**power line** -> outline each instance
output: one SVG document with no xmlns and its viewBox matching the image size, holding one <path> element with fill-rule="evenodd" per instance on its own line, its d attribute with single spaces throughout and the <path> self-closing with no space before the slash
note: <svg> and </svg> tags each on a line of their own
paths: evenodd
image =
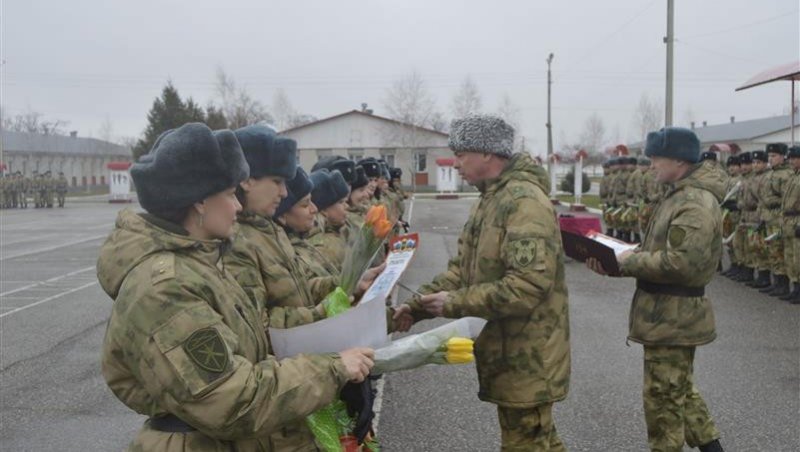
<svg viewBox="0 0 800 452">
<path fill-rule="evenodd" d="M 710 32 L 691 35 L 686 36 L 686 38 L 693 38 L 709 36 L 727 33 L 756 25 L 767 23 L 781 19 L 785 17 L 789 17 L 790 15 L 798 13 L 799 9 L 794 9 L 789 11 L 757 21 L 744 24 L 741 24 L 737 26 Z"/>
</svg>

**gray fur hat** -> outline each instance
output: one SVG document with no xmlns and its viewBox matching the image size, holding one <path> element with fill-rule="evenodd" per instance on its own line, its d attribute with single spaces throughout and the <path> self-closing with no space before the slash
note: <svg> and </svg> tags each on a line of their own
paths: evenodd
<svg viewBox="0 0 800 452">
<path fill-rule="evenodd" d="M 157 215 L 188 207 L 212 195 L 235 186 L 249 176 L 249 168 L 241 148 L 233 132 L 229 130 L 221 130 L 214 132 L 203 123 L 188 123 L 176 129 L 166 131 L 158 137 L 150 152 L 140 157 L 137 163 L 133 164 L 130 170 L 141 206 L 150 213 Z"/>
<path fill-rule="evenodd" d="M 290 181 L 296 174 L 297 159 L 296 155 L 297 145 L 294 140 L 276 135 L 274 129 L 264 125 L 256 124 L 237 129 L 234 133 L 240 144 L 250 168 L 250 177 L 257 178 L 268 176 L 281 177 Z"/>
<path fill-rule="evenodd" d="M 320 211 L 324 210 L 342 200 L 347 198 L 350 192 L 350 188 L 338 170 L 330 171 L 326 169 L 321 169 L 311 173 L 310 179 L 313 185 L 313 190 L 311 191 L 312 201 Z"/>
<path fill-rule="evenodd" d="M 513 152 L 514 134 L 514 129 L 501 118 L 493 115 L 476 114 L 453 120 L 450 127 L 449 144 L 450 149 L 455 152 L 477 152 L 495 154 L 502 157 L 510 158 Z"/>
</svg>

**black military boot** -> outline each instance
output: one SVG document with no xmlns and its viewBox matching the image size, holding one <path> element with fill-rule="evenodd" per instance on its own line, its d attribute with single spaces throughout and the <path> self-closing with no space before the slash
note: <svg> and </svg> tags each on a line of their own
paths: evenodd
<svg viewBox="0 0 800 452">
<path fill-rule="evenodd" d="M 779 297 L 787 295 L 791 292 L 790 287 L 790 282 L 788 276 L 784 275 L 775 275 L 776 282 L 776 286 L 774 290 L 767 294 L 774 297 Z"/>
<path fill-rule="evenodd" d="M 754 277 L 753 272 L 754 272 L 753 267 L 743 266 L 741 271 L 739 275 L 734 280 L 738 282 L 747 283 L 753 281 Z"/>
<path fill-rule="evenodd" d="M 800 283 L 795 283 L 794 286 L 793 290 L 788 294 L 784 296 L 779 297 L 779 299 L 786 301 L 790 301 L 794 298 L 800 296 Z"/>
<path fill-rule="evenodd" d="M 758 270 L 758 277 L 752 282 L 746 284 L 746 285 L 755 289 L 760 289 L 768 287 L 771 283 L 770 272 L 769 270 Z"/>
<path fill-rule="evenodd" d="M 608 228 L 606 231 L 606 235 L 610 236 L 611 237 L 615 237 L 615 230 L 612 228 Z"/>
<path fill-rule="evenodd" d="M 729 267 L 727 271 L 723 272 L 723 276 L 728 277 L 726 278 L 733 279 L 741 270 L 741 266 L 738 264 L 732 263 L 730 267 Z"/>
<path fill-rule="evenodd" d="M 704 445 L 699 446 L 699 448 L 700 452 L 724 452 L 724 450 L 721 445 L 718 439 Z"/>
<path fill-rule="evenodd" d="M 778 280 L 777 275 L 775 275 L 768 286 L 757 289 L 762 293 L 769 294 L 777 288 L 778 286 L 779 281 Z"/>
</svg>

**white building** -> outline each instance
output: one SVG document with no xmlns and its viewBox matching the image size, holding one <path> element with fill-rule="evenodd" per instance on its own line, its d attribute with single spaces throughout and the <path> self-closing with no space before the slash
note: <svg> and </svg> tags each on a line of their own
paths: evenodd
<svg viewBox="0 0 800 452">
<path fill-rule="evenodd" d="M 31 176 L 34 171 L 41 173 L 49 171 L 55 176 L 60 172 L 64 173 L 71 187 L 84 187 L 103 186 L 107 184 L 109 172 L 107 164 L 113 161 L 121 161 L 128 162 L 132 160 L 130 149 L 123 146 L 97 139 L 79 137 L 73 132 L 70 136 L 56 135 L 46 135 L 22 132 L 2 131 L 0 143 L 0 155 L 8 173 L 20 172 L 26 176 Z"/>
<path fill-rule="evenodd" d="M 720 152 L 726 155 L 730 153 L 747 152 L 755 150 L 764 150 L 769 143 L 781 142 L 789 144 L 791 140 L 791 123 L 789 114 L 780 116 L 741 121 L 736 121 L 735 117 L 731 117 L 730 122 L 725 124 L 709 125 L 704 121 L 700 127 L 692 123 L 691 129 L 698 135 L 702 151 L 711 150 Z M 796 144 L 800 142 L 800 114 L 795 113 L 795 136 Z M 629 146 L 632 151 L 641 151 L 643 147 L 643 142 L 639 142 Z"/>
<path fill-rule="evenodd" d="M 403 186 L 436 187 L 438 170 L 435 160 L 445 158 L 452 158 L 453 154 L 448 147 L 448 135 L 442 132 L 420 127 L 416 127 L 373 114 L 368 110 L 362 111 L 355 110 L 282 131 L 281 135 L 297 140 L 299 164 L 308 171 L 321 158 L 332 155 L 340 155 L 355 161 L 365 157 L 384 158 L 390 166 L 398 167 L 403 170 Z"/>
</svg>

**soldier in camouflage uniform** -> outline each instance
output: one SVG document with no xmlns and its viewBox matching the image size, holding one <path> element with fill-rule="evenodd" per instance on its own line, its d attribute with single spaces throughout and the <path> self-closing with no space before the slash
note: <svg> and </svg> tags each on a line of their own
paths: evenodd
<svg viewBox="0 0 800 452">
<path fill-rule="evenodd" d="M 766 151 L 769 159 L 770 169 L 767 173 L 760 195 L 763 215 L 762 219 L 766 224 L 766 235 L 770 238 L 766 242 L 767 252 L 770 269 L 774 280 L 772 285 L 759 290 L 769 295 L 779 297 L 788 295 L 791 289 L 789 278 L 786 273 L 786 268 L 784 260 L 784 243 L 782 235 L 782 226 L 783 214 L 781 208 L 783 197 L 786 187 L 793 175 L 793 171 L 785 160 L 788 149 L 787 145 L 783 143 L 774 143 L 767 145 Z"/>
<path fill-rule="evenodd" d="M 730 260 L 731 266 L 723 273 L 723 276 L 730 277 L 738 273 L 742 269 L 744 262 L 741 254 L 741 250 L 737 248 L 735 239 L 737 232 L 737 228 L 741 219 L 741 212 L 738 206 L 739 193 L 741 192 L 742 178 L 740 171 L 741 166 L 739 162 L 739 158 L 735 156 L 730 156 L 727 161 L 728 182 L 726 185 L 726 199 L 721 205 L 723 212 L 723 240 L 727 241 L 726 246 Z"/>
<path fill-rule="evenodd" d="M 32 182 L 30 178 L 22 174 L 22 189 L 20 195 L 20 199 L 21 207 L 27 209 L 28 205 L 28 201 L 27 197 L 31 190 L 31 186 Z"/>
<path fill-rule="evenodd" d="M 636 159 L 632 157 L 619 157 L 619 167 L 613 190 L 614 194 L 614 200 L 618 208 L 615 216 L 615 220 L 617 232 L 617 238 L 625 241 L 630 242 L 632 238 L 632 224 L 631 217 L 629 213 L 630 205 L 630 200 L 627 193 L 627 186 L 631 175 L 635 168 L 636 163 Z"/>
<path fill-rule="evenodd" d="M 348 225 L 351 231 L 359 227 L 363 224 L 370 200 L 370 191 L 369 180 L 362 165 L 357 165 L 355 178 L 351 184 L 351 192 L 348 198 Z"/>
<path fill-rule="evenodd" d="M 68 182 L 63 172 L 60 172 L 58 178 L 55 182 L 55 191 L 57 195 L 57 202 L 59 208 L 63 208 L 65 204 L 65 198 L 68 188 Z"/>
<path fill-rule="evenodd" d="M 52 177 L 52 173 L 48 170 L 45 174 L 41 188 L 42 192 L 43 203 L 43 207 L 49 208 L 53 208 L 54 202 L 55 181 Z"/>
<path fill-rule="evenodd" d="M 613 204 L 613 187 L 615 175 L 616 165 L 615 159 L 611 158 L 603 164 L 604 174 L 601 180 L 599 188 L 599 194 L 603 207 L 602 217 L 606 227 L 606 234 L 613 236 L 615 235 L 614 228 L 611 218 L 611 213 L 615 208 Z"/>
<path fill-rule="evenodd" d="M 642 173 L 641 192 L 642 202 L 639 217 L 639 226 L 642 242 L 646 232 L 654 210 L 660 200 L 663 189 L 661 184 L 657 182 L 654 172 L 651 167 L 651 161 L 646 157 L 641 157 L 647 166 L 646 170 Z"/>
<path fill-rule="evenodd" d="M 230 251 L 224 258 L 225 264 L 235 276 L 237 282 L 264 315 L 262 321 L 265 327 L 285 328 L 320 320 L 326 317 L 324 298 L 337 287 L 337 277 L 312 277 L 304 272 L 289 238 L 284 229 L 273 217 L 282 200 L 288 195 L 285 183 L 296 175 L 296 141 L 276 136 L 273 130 L 266 126 L 254 125 L 235 130 L 235 134 L 241 146 L 250 169 L 250 177 L 241 183 L 236 194 L 244 209 L 236 216 L 239 226 Z M 318 447 L 312 433 L 304 421 L 299 421 L 283 428 L 271 438 L 277 449 L 316 451 Z M 378 272 L 374 272 L 365 276 L 368 285 Z"/>
<path fill-rule="evenodd" d="M 315 185 L 302 168 L 298 167 L 296 176 L 287 183 L 287 197 L 283 199 L 275 214 L 275 218 L 284 228 L 295 250 L 299 264 L 309 277 L 338 277 L 339 273 L 336 266 L 331 262 L 310 243 L 309 239 L 311 231 L 315 229 L 315 225 L 318 208 L 312 200 L 311 193 Z"/>
<path fill-rule="evenodd" d="M 739 211 L 739 219 L 733 239 L 733 246 L 735 250 L 735 254 L 740 263 L 739 269 L 728 277 L 736 282 L 745 282 L 752 281 L 754 268 L 749 250 L 748 234 L 750 229 L 750 225 L 757 206 L 751 195 L 751 191 L 749 187 L 752 182 L 753 177 L 752 164 L 752 154 L 749 152 L 745 152 L 738 155 L 737 158 L 739 165 L 739 179 L 741 184 L 737 192 L 737 207 Z"/>
<path fill-rule="evenodd" d="M 489 320 L 474 344 L 481 400 L 497 405 L 504 451 L 565 451 L 564 446 L 558 436 L 552 414 L 553 404 L 567 397 L 570 378 L 570 360 L 568 300 L 560 233 L 549 197 L 549 178 L 545 170 L 526 154 L 512 154 L 513 129 L 497 116 L 476 115 L 453 121 L 449 144 L 456 156 L 456 166 L 463 179 L 480 190 L 482 196 L 474 207 L 458 241 L 458 255 L 449 262 L 447 270 L 419 289 L 425 296 L 415 299 L 400 310 L 411 310 L 418 320 L 433 317 L 460 318 L 468 315 Z"/>
<path fill-rule="evenodd" d="M 153 150 L 131 168 L 139 200 L 148 213 L 140 215 L 126 209 L 119 214 L 116 227 L 103 246 L 98 261 L 98 278 L 104 290 L 115 300 L 105 334 L 102 357 L 102 373 L 111 391 L 130 409 L 149 417 L 128 450 L 137 451 L 274 451 L 287 450 L 273 440 L 274 435 L 292 424 L 304 423 L 306 416 L 334 401 L 348 381 L 362 382 L 371 368 L 372 350 L 355 349 L 329 355 L 303 355 L 278 362 L 269 352 L 269 345 L 258 308 L 249 299 L 222 262 L 235 226 L 235 213 L 241 208 L 234 194 L 234 187 L 248 175 L 248 166 L 232 131 L 211 132 L 205 125 L 194 123 L 166 133 L 157 140 Z"/>
<path fill-rule="evenodd" d="M 629 339 L 644 345 L 644 409 L 650 449 L 655 452 L 681 452 L 685 443 L 690 447 L 699 447 L 702 452 L 720 452 L 719 435 L 707 407 L 694 383 L 693 366 L 696 347 L 712 342 L 716 336 L 712 306 L 705 294 L 705 287 L 712 279 L 722 251 L 721 228 L 721 213 L 718 203 L 724 196 L 724 180 L 707 165 L 699 164 L 699 141 L 692 130 L 669 127 L 648 135 L 645 152 L 653 161 L 653 167 L 659 181 L 666 184 L 669 190 L 654 212 L 642 247 L 635 252 L 629 251 L 619 257 L 622 275 L 636 278 L 637 287 L 630 312 Z M 589 259 L 586 265 L 603 275 L 604 270 L 597 260 Z"/>
<path fill-rule="evenodd" d="M 626 215 L 630 218 L 629 223 L 631 223 L 631 236 L 630 241 L 638 243 L 640 234 L 638 220 L 639 215 L 642 169 L 638 163 L 638 159 L 636 159 L 635 165 L 628 178 L 626 185 L 626 197 L 628 200 L 626 212 Z M 632 220 L 636 217 L 636 221 Z"/>
<path fill-rule="evenodd" d="M 749 251 L 752 255 L 752 261 L 757 273 L 757 277 L 753 281 L 746 283 L 747 286 L 759 289 L 768 287 L 771 283 L 770 276 L 771 263 L 766 241 L 767 235 L 767 221 L 772 214 L 764 203 L 764 198 L 769 179 L 768 155 L 763 150 L 752 151 L 753 161 L 753 169 L 754 175 L 749 186 L 751 202 L 757 204 L 754 217 L 755 224 L 749 236 Z"/>
<path fill-rule="evenodd" d="M 785 193 L 782 202 L 782 232 L 784 243 L 784 261 L 786 265 L 787 274 L 794 286 L 792 292 L 779 298 L 789 301 L 793 304 L 800 304 L 800 146 L 794 146 L 788 150 L 788 157 L 793 173 L 785 187 Z"/>
<path fill-rule="evenodd" d="M 330 172 L 323 169 L 312 173 L 312 179 L 314 183 L 314 189 L 311 194 L 313 202 L 319 209 L 325 221 L 325 226 L 323 231 L 309 238 L 309 243 L 324 257 L 325 261 L 335 266 L 337 274 L 341 272 L 349 242 L 347 200 L 350 193 L 349 188 L 343 178 L 338 171 Z"/>
</svg>

